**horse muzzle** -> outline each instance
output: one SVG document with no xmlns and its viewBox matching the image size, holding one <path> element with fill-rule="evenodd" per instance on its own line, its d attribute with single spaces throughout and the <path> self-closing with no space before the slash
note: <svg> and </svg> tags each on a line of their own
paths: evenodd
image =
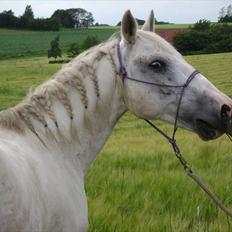
<svg viewBox="0 0 232 232">
<path fill-rule="evenodd" d="M 196 131 L 201 138 L 206 141 L 209 140 L 215 139 L 219 137 L 225 133 L 231 135 L 232 137 L 232 110 L 228 105 L 224 104 L 223 104 L 221 108 L 220 115 L 217 125 L 212 124 L 204 120 L 200 119 L 196 119 Z"/>
<path fill-rule="evenodd" d="M 223 128 L 225 132 L 226 133 L 232 136 L 232 110 L 228 105 L 224 104 L 221 108 L 221 121 Z"/>
</svg>

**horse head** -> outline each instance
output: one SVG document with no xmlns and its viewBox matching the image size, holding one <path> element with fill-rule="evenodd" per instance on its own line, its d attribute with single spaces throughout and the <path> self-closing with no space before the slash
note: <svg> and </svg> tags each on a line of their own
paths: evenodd
<svg viewBox="0 0 232 232">
<path fill-rule="evenodd" d="M 208 80 L 200 73 L 193 71 L 195 70 L 182 56 L 174 47 L 154 32 L 153 26 L 154 18 L 153 10 L 141 30 L 138 29 L 137 24 L 130 11 L 126 11 L 122 20 L 121 30 L 122 38 L 118 47 L 121 65 L 126 71 L 123 85 L 124 97 L 125 102 L 129 110 L 140 118 L 153 120 L 158 119 L 174 124 L 177 110 L 179 110 L 177 124 L 181 127 L 197 133 L 203 140 L 215 139 L 224 133 L 232 133 L 231 120 L 232 110 L 232 100 L 227 96 L 221 92 Z M 194 77 L 185 89 L 184 93 L 182 93 L 183 87 L 185 85 L 192 73 L 194 73 Z"/>
</svg>

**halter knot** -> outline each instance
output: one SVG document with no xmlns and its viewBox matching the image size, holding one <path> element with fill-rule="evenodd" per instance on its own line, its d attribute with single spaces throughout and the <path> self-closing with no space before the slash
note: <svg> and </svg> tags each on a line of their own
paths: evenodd
<svg viewBox="0 0 232 232">
<path fill-rule="evenodd" d="M 120 72 L 119 70 L 123 83 L 124 81 L 124 80 L 127 76 L 127 72 L 124 66 L 120 66 Z"/>
</svg>

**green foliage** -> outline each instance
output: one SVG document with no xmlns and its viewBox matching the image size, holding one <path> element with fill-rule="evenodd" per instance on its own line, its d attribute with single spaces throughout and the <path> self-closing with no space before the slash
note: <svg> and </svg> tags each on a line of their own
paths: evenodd
<svg viewBox="0 0 232 232">
<path fill-rule="evenodd" d="M 20 17 L 18 17 L 14 16 L 14 12 L 10 10 L 11 11 L 3 11 L 0 15 L 0 27 L 5 28 L 14 28 L 32 30 L 40 30 L 51 31 L 55 31 L 59 30 L 59 24 L 55 19 L 45 18 L 34 18 L 34 14 L 32 9 L 30 5 L 27 5 L 24 14 Z"/>
<path fill-rule="evenodd" d="M 190 54 L 213 53 L 228 52 L 232 51 L 232 25 L 226 24 L 210 24 L 210 22 L 206 20 L 201 20 L 195 24 L 189 31 L 179 33 L 174 36 L 173 41 L 174 46 L 176 47 L 178 51 L 185 55 Z"/>
<path fill-rule="evenodd" d="M 34 15 L 31 5 L 27 5 L 23 14 L 24 15 L 20 16 L 28 22 L 33 20 L 34 19 Z"/>
<path fill-rule="evenodd" d="M 231 222 L 193 182 L 185 175 L 183 170 L 174 156 L 171 149 L 167 143 L 141 120 L 127 113 L 118 122 L 110 138 L 88 172 L 85 178 L 85 185 L 88 197 L 90 232 L 132 232 L 202 232 L 230 232 L 232 227 Z M 231 182 L 232 177 L 231 168 L 231 143 L 224 137 L 207 143 L 202 141 L 195 134 L 179 129 L 177 136 L 178 144 L 193 168 L 214 191 L 217 195 L 228 207 L 232 209 Z M 30 86 L 36 86 L 48 79 L 61 68 L 60 64 L 48 65 L 46 57 L 35 57 L 16 59 L 0 60 L 1 79 L 0 92 L 0 109 L 17 104 L 26 95 Z M 231 79 L 232 67 L 231 63 L 232 53 L 201 55 L 185 57 L 190 63 L 212 81 L 217 87 L 228 95 L 232 95 L 232 86 Z M 172 127 L 164 123 L 156 122 L 162 129 L 171 134 Z"/>
<path fill-rule="evenodd" d="M 3 27 L 10 28 L 15 26 L 17 22 L 17 17 L 14 16 L 14 12 L 11 10 L 7 11 L 4 11 L 0 13 L 0 27 Z"/>
<path fill-rule="evenodd" d="M 78 55 L 81 51 L 80 47 L 78 43 L 71 43 L 69 46 L 68 50 L 67 50 L 69 58 L 70 57 L 74 57 Z"/>
<path fill-rule="evenodd" d="M 81 47 L 82 47 L 83 50 L 85 50 L 98 44 L 99 42 L 98 38 L 96 36 L 88 35 L 83 42 Z"/>
<path fill-rule="evenodd" d="M 61 54 L 61 50 L 59 46 L 59 36 L 58 36 L 53 40 L 52 40 L 50 45 L 51 45 L 50 51 L 49 49 L 48 52 L 48 58 L 51 58 L 52 57 L 56 59 L 57 57 L 61 57 L 62 56 Z"/>
<path fill-rule="evenodd" d="M 227 9 L 224 7 L 222 7 L 219 13 L 219 18 L 218 22 L 221 23 L 225 23 L 232 22 L 232 5 L 228 5 L 227 8 Z"/>
<path fill-rule="evenodd" d="M 93 25 L 94 19 L 92 13 L 85 10 L 81 8 L 72 8 L 64 10 L 56 10 L 50 18 L 34 18 L 34 14 L 31 6 L 27 5 L 23 14 L 21 17 L 14 16 L 14 12 L 12 10 L 0 12 L 0 27 L 7 28 L 29 29 L 30 30 L 59 30 L 60 26 L 66 28 L 76 28 L 83 27 L 87 28 Z"/>
<path fill-rule="evenodd" d="M 58 21 L 58 22 L 61 27 L 68 28 L 73 28 L 75 24 L 73 17 L 72 17 L 67 10 L 56 10 L 51 17 L 53 19 L 57 21 Z"/>
<path fill-rule="evenodd" d="M 210 21 L 205 19 L 202 19 L 200 20 L 196 23 L 194 24 L 192 29 L 198 31 L 205 31 L 210 29 L 211 22 Z"/>
</svg>

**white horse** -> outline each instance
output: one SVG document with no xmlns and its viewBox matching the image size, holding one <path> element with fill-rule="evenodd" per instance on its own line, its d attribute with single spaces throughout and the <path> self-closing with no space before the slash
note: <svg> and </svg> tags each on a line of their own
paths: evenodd
<svg viewBox="0 0 232 232">
<path fill-rule="evenodd" d="M 88 215 L 86 195 L 84 189 L 84 174 L 106 141 L 119 118 L 128 110 L 140 118 L 149 119 L 161 119 L 170 123 L 174 122 L 180 93 L 179 89 L 161 85 L 182 85 L 194 70 L 171 45 L 153 32 L 153 12 L 141 30 L 137 30 L 136 22 L 128 10 L 122 19 L 121 39 L 117 36 L 102 44 L 80 55 L 60 70 L 53 78 L 34 90 L 23 102 L 16 106 L 0 113 L 0 232 L 60 232 L 78 232 L 87 231 L 88 225 Z M 229 115 L 231 114 L 232 100 L 219 91 L 202 74 L 198 74 L 188 86 L 182 100 L 178 120 L 178 125 L 199 134 L 205 140 L 216 138 L 224 132 L 220 115 L 222 105 L 227 105 Z M 160 83 L 160 87 L 125 79 L 123 83 L 119 73 L 120 64 L 117 49 L 120 50 L 123 64 L 127 71 L 127 75 L 141 81 Z"/>
</svg>

